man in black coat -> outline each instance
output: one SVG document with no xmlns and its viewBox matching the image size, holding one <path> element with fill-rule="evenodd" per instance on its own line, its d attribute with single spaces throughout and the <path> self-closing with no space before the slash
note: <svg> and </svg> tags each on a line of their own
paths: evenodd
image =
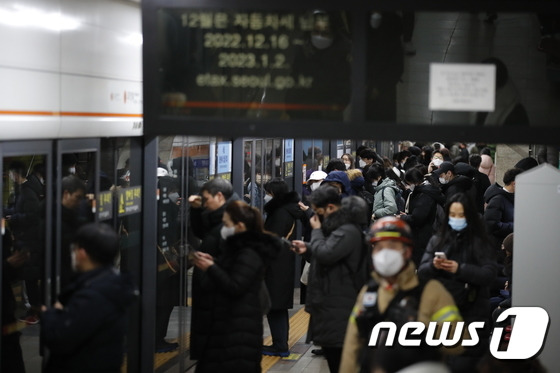
<svg viewBox="0 0 560 373">
<path fill-rule="evenodd" d="M 484 219 L 493 247 L 498 255 L 498 262 L 503 262 L 504 256 L 500 249 L 503 239 L 509 234 L 513 232 L 514 224 L 514 205 L 515 179 L 517 175 L 524 171 L 518 168 L 514 168 L 506 171 L 503 178 L 505 186 L 503 187 L 496 183 L 489 188 L 484 196 L 487 205 L 484 214 Z"/>
<path fill-rule="evenodd" d="M 72 265 L 77 274 L 72 283 L 60 294 L 59 299 L 50 309 L 43 306 L 41 317 L 41 341 L 49 350 L 45 373 L 97 372 L 116 373 L 120 372 L 124 354 L 124 339 L 126 331 L 126 309 L 138 297 L 138 292 L 130 280 L 129 276 L 122 275 L 115 270 L 114 263 L 119 253 L 119 238 L 109 225 L 98 223 L 89 223 L 80 228 L 76 234 L 72 246 Z"/>
<path fill-rule="evenodd" d="M 190 222 L 193 233 L 202 242 L 197 250 L 209 254 L 215 258 L 220 257 L 222 253 L 223 240 L 220 233 L 222 225 L 222 218 L 227 201 L 234 198 L 233 187 L 229 181 L 218 177 L 207 182 L 202 186 L 200 195 L 191 195 L 188 199 L 190 206 Z M 212 299 L 202 292 L 201 281 L 202 274 L 199 268 L 194 268 L 192 280 L 192 297 L 190 348 L 190 359 L 197 360 L 204 346 L 204 342 L 201 336 L 205 335 L 205 326 L 202 321 L 205 313 L 212 311 Z"/>
<path fill-rule="evenodd" d="M 454 194 L 463 193 L 467 194 L 473 203 L 476 201 L 476 190 L 471 179 L 468 177 L 458 174 L 453 163 L 448 161 L 444 161 L 437 170 L 433 171 L 432 174 L 439 178 L 439 181 L 447 202 Z"/>
</svg>

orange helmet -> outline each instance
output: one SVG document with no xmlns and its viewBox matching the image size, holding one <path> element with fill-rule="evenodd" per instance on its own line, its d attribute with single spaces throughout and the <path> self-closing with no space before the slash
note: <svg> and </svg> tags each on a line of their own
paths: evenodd
<svg viewBox="0 0 560 373">
<path fill-rule="evenodd" d="M 397 240 L 412 246 L 413 243 L 411 230 L 408 224 L 404 221 L 398 218 L 391 216 L 387 216 L 376 221 L 370 228 L 370 242 L 373 243 L 386 240 Z"/>
</svg>

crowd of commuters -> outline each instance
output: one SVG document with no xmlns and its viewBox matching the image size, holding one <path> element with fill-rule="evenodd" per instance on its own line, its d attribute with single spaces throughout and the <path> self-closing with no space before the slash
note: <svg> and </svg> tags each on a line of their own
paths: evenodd
<svg viewBox="0 0 560 373">
<path fill-rule="evenodd" d="M 290 354 L 289 309 L 294 308 L 294 279 L 300 276 L 301 267 L 296 267 L 298 254 L 306 265 L 305 309 L 310 315 L 307 341 L 319 347 L 332 372 L 378 371 L 391 372 L 425 361 L 446 372 L 473 372 L 484 362 L 491 364 L 486 355 L 493 317 L 511 305 L 515 177 L 537 164 L 529 157 L 506 170 L 501 184 L 497 183 L 490 150 L 468 151 L 466 144 L 414 146 L 411 142 L 390 158 L 366 147 L 359 147 L 355 156 L 348 154 L 329 161 L 323 171 L 322 160 L 309 169 L 302 191 L 291 191 L 283 177 L 262 178 L 262 212 L 239 197 L 228 180 L 216 177 L 199 187 L 189 179 L 189 188 L 183 188 L 162 163 L 158 165 L 159 213 L 169 224 L 157 229 L 171 244 L 158 240 L 158 249 L 171 267 L 164 253 L 180 245 L 190 248 L 189 266 L 193 266 L 190 344 L 190 358 L 197 361 L 197 371 L 259 372 L 262 355 L 286 357 Z M 3 284 L 23 277 L 30 308 L 20 319 L 30 324 L 41 322 L 41 340 L 52 351 L 47 366 L 52 370 L 72 366 L 96 356 L 108 356 L 107 369 L 120 366 L 123 350 L 115 348 L 110 355 L 97 340 L 107 337 L 115 347 L 124 337 L 123 314 L 135 296 L 134 285 L 113 270 L 119 253 L 118 236 L 105 225 L 88 224 L 83 209 L 87 187 L 80 177 L 70 174 L 62 178 L 62 212 L 60 268 L 62 293 L 52 307 L 46 308 L 38 290 L 43 260 L 44 180 L 39 166 L 28 174 L 23 163 L 13 162 L 8 169 L 17 192 L 6 212 L 9 234 L 3 236 Z M 400 327 L 406 321 L 449 323 L 485 321 L 478 346 L 463 348 L 433 348 L 422 343 L 417 349 L 368 347 L 369 337 L 374 324 L 390 320 Z M 165 340 L 173 306 L 179 305 L 179 277 L 173 272 L 163 275 L 158 264 L 155 351 L 161 353 L 178 349 L 178 343 Z M 76 350 L 68 343 L 75 330 L 65 325 L 71 320 L 80 325 L 91 310 L 83 309 L 103 294 L 107 313 L 96 312 L 92 319 L 102 323 L 110 317 L 112 334 L 105 328 L 87 328 L 92 353 L 84 357 L 84 350 Z M 23 372 L 17 331 L 2 336 L 3 357 L 8 353 L 15 358 L 2 362 L 15 372 Z M 8 289 L 3 289 L 2 321 L 14 323 L 15 300 Z M 263 345 L 263 315 L 268 320 L 273 344 Z M 94 359 L 92 367 L 104 359 Z M 381 332 L 380 342 L 388 337 Z"/>
<path fill-rule="evenodd" d="M 290 189 L 280 176 L 269 180 L 263 186 L 268 198 L 263 210 L 265 219 L 262 243 L 268 243 L 270 251 L 248 245 L 255 257 L 261 272 L 255 269 L 248 272 L 254 279 L 242 295 L 227 298 L 231 288 L 241 292 L 241 279 L 222 283 L 212 271 L 225 271 L 223 281 L 234 274 L 236 269 L 225 266 L 237 253 L 227 248 L 230 241 L 229 235 L 245 231 L 231 226 L 231 218 L 222 212 L 234 206 L 250 207 L 232 196 L 231 186 L 225 181 L 212 180 L 203 186 L 202 206 L 196 196 L 191 197 L 191 223 L 195 227 L 209 220 L 195 214 L 216 214 L 205 231 L 214 230 L 213 237 L 199 233 L 204 245 L 196 255 L 192 318 L 191 357 L 199 360 L 200 371 L 228 363 L 223 347 L 224 360 L 207 361 L 209 354 L 220 355 L 211 341 L 217 336 L 226 341 L 235 336 L 236 324 L 212 336 L 214 324 L 224 325 L 222 317 L 241 326 L 250 320 L 237 321 L 234 312 L 216 315 L 215 305 L 225 299 L 233 311 L 249 294 L 255 307 L 258 299 L 271 329 L 272 345 L 257 345 L 248 339 L 235 345 L 259 361 L 254 353 L 284 357 L 290 355 L 288 310 L 293 307 L 293 280 L 296 270 L 294 253 L 305 261 L 305 309 L 311 316 L 306 340 L 320 347 L 316 352 L 325 356 L 331 372 L 377 371 L 390 372 L 421 362 L 433 363 L 436 370 L 454 372 L 473 372 L 483 364 L 491 364 L 487 357 L 492 317 L 511 304 L 511 260 L 515 177 L 525 170 L 512 165 L 503 178 L 504 186 L 489 181 L 496 171 L 483 156 L 491 154 L 487 149 L 470 153 L 465 143 L 446 147 L 442 144 L 421 146 L 410 145 L 390 159 L 379 155 L 371 148 L 360 148 L 355 156 L 345 153 L 341 159 L 331 159 L 323 169 L 323 161 L 308 170 L 306 182 L 300 194 Z M 443 348 L 435 349 L 423 344 L 417 349 L 370 348 L 368 342 L 373 324 L 388 319 L 401 326 L 406 321 L 449 323 L 484 321 L 486 326 L 480 333 L 481 343 L 473 347 Z M 271 304 L 264 311 L 262 306 L 263 294 L 255 286 L 263 279 Z M 201 294 L 197 293 L 199 272 L 211 286 Z M 251 330 L 262 331 L 262 320 L 254 309 Z M 221 183 L 228 192 L 205 192 L 214 183 Z M 204 309 L 206 321 L 198 319 L 203 304 L 215 306 Z M 303 223 L 302 236 L 295 236 L 298 222 Z M 198 348 L 197 338 L 204 338 L 207 343 Z M 215 207 L 209 202 L 219 199 Z"/>
</svg>

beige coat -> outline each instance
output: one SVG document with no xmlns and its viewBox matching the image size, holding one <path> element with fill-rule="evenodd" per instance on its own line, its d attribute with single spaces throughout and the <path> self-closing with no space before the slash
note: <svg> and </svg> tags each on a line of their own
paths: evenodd
<svg viewBox="0 0 560 373">
<path fill-rule="evenodd" d="M 451 295 L 444 287 L 441 283 L 435 280 L 431 280 L 427 282 L 421 295 L 418 313 L 418 321 L 423 322 L 427 328 L 429 321 L 436 321 L 440 323 L 448 321 L 454 324 L 462 319 Z M 354 373 L 360 371 L 358 359 L 361 348 L 367 343 L 360 338 L 356 322 L 356 316 L 363 312 L 363 297 L 368 287 L 364 285 L 359 294 L 348 323 L 343 349 L 341 364 L 339 371 L 343 373 Z M 416 287 L 419 283 L 414 264 L 410 262 L 407 268 L 398 275 L 397 282 L 391 286 L 384 280 L 374 274 L 374 278 L 378 281 L 379 285 L 377 302 L 380 312 L 383 313 L 397 293 L 399 289 L 408 290 Z M 449 354 L 457 354 L 462 352 L 462 348 L 459 344 L 457 347 L 449 348 L 444 348 L 443 352 Z"/>
</svg>

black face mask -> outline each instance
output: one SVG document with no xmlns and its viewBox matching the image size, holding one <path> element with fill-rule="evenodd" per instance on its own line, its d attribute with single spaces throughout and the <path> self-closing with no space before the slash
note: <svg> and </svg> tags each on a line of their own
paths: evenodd
<svg viewBox="0 0 560 373">
<path fill-rule="evenodd" d="M 321 215 L 317 214 L 318 217 L 320 222 L 323 223 L 324 221 L 324 215 Z"/>
</svg>

